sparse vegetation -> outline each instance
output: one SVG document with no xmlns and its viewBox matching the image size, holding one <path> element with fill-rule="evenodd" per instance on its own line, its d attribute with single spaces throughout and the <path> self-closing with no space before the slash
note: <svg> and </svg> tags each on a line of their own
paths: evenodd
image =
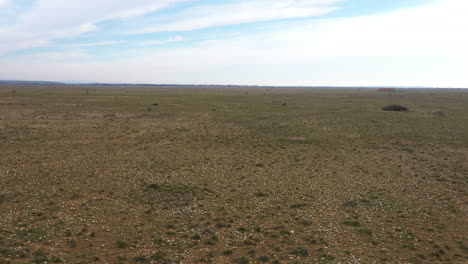
<svg viewBox="0 0 468 264">
<path fill-rule="evenodd" d="M 302 247 L 298 247 L 293 249 L 290 251 L 290 254 L 298 256 L 306 257 L 309 256 L 309 251 L 306 249 Z"/>
<path fill-rule="evenodd" d="M 239 257 L 241 258 L 237 258 L 233 260 L 234 263 L 239 264 L 246 264 L 250 263 L 249 259 L 246 257 Z"/>
<path fill-rule="evenodd" d="M 0 263 L 339 263 L 465 263 L 468 255 L 466 204 L 468 147 L 466 114 L 468 110 L 468 93 L 463 90 L 416 90 L 399 90 L 389 96 L 371 89 L 301 89 L 251 88 L 248 94 L 241 88 L 184 88 L 173 90 L 165 88 L 85 87 L 78 89 L 51 89 L 47 86 L 21 87 L 0 86 Z M 391 114 L 380 110 L 382 106 L 394 104 L 411 107 L 405 114 Z"/>
<path fill-rule="evenodd" d="M 348 226 L 357 227 L 361 226 L 360 222 L 355 220 L 353 221 L 347 220 L 343 222 L 343 224 Z"/>
<path fill-rule="evenodd" d="M 123 248 L 127 248 L 128 247 L 128 243 L 122 240 L 120 240 L 116 242 L 117 247 L 123 249 Z"/>
</svg>

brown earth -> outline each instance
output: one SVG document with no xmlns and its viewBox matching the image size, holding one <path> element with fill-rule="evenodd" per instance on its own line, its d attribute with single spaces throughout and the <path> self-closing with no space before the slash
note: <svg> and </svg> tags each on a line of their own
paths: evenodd
<svg viewBox="0 0 468 264">
<path fill-rule="evenodd" d="M 468 263 L 468 90 L 401 90 L 388 95 L 369 89 L 189 88 L 147 87 L 0 86 L 0 263 Z M 410 108 L 410 112 L 384 112 L 382 106 L 397 104 Z"/>
</svg>

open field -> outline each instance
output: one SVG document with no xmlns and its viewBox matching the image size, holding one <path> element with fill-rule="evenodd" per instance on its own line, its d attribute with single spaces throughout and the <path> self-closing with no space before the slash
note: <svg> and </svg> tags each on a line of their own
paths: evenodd
<svg viewBox="0 0 468 264">
<path fill-rule="evenodd" d="M 371 89 L 184 88 L 43 86 L 6 86 L 0 86 L 0 263 L 314 263 L 468 263 L 468 90 L 402 90 L 395 93 L 377 92 Z M 384 112 L 381 107 L 398 103 L 409 108 L 410 112 Z"/>
</svg>

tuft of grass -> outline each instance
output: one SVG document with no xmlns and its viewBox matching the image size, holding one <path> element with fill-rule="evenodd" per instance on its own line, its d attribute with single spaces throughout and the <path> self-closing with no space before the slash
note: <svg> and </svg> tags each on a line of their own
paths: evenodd
<svg viewBox="0 0 468 264">
<path fill-rule="evenodd" d="M 123 249 L 128 247 L 129 246 L 128 243 L 122 240 L 120 240 L 116 242 L 117 247 Z"/>
<path fill-rule="evenodd" d="M 309 226 L 313 224 L 314 223 L 310 220 L 301 220 L 300 223 L 301 224 L 305 226 Z"/>
<path fill-rule="evenodd" d="M 133 261 L 138 263 L 147 262 L 148 260 L 145 256 L 141 255 L 135 257 L 134 256 Z"/>
<path fill-rule="evenodd" d="M 190 237 L 192 240 L 201 240 L 202 238 L 199 234 L 195 234 Z"/>
<path fill-rule="evenodd" d="M 296 209 L 305 207 L 308 205 L 305 203 L 296 203 L 298 204 L 294 204 L 289 207 L 292 209 Z"/>
<path fill-rule="evenodd" d="M 248 230 L 247 229 L 243 227 L 239 227 L 237 230 L 237 231 L 242 232 L 247 232 Z"/>
<path fill-rule="evenodd" d="M 156 252 L 158 253 L 154 253 L 150 258 L 152 260 L 156 261 L 160 261 L 164 259 L 165 259 L 165 254 L 161 252 Z"/>
<path fill-rule="evenodd" d="M 239 264 L 246 264 L 250 263 L 249 259 L 246 257 L 239 257 L 241 258 L 237 258 L 233 260 L 234 263 Z"/>
<path fill-rule="evenodd" d="M 215 242 L 212 240 L 208 240 L 204 242 L 204 244 L 212 246 L 213 245 L 215 245 Z"/>
<path fill-rule="evenodd" d="M 359 229 L 358 232 L 359 233 L 364 235 L 371 236 L 373 235 L 373 230 L 369 229 Z"/>
<path fill-rule="evenodd" d="M 357 227 L 361 226 L 360 222 L 355 220 L 356 221 L 354 221 L 347 220 L 343 222 L 343 224 L 348 226 Z"/>
<path fill-rule="evenodd" d="M 317 240 L 312 236 L 307 236 L 303 238 L 304 240 L 305 241 L 310 244 L 316 244 L 317 242 Z"/>
<path fill-rule="evenodd" d="M 146 187 L 149 189 L 156 190 L 161 190 L 161 186 L 157 184 L 150 184 Z"/>
<path fill-rule="evenodd" d="M 223 250 L 222 254 L 226 256 L 231 255 L 233 254 L 233 250 L 229 249 L 225 249 L 227 250 Z"/>
<path fill-rule="evenodd" d="M 290 252 L 290 254 L 298 256 L 306 257 L 309 256 L 309 251 L 306 249 L 302 247 L 295 247 L 297 248 L 293 248 Z"/>
</svg>

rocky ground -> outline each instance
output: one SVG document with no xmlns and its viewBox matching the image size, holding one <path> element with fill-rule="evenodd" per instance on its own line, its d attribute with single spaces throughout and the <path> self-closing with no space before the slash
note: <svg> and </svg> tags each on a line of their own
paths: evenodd
<svg viewBox="0 0 468 264">
<path fill-rule="evenodd" d="M 378 92 L 370 89 L 326 90 L 252 88 L 248 89 L 116 87 L 0 86 L 0 263 L 300 263 L 468 263 L 468 90 L 402 90 L 395 93 Z M 397 103 L 409 108 L 409 112 L 386 112 L 381 107 Z"/>
</svg>

